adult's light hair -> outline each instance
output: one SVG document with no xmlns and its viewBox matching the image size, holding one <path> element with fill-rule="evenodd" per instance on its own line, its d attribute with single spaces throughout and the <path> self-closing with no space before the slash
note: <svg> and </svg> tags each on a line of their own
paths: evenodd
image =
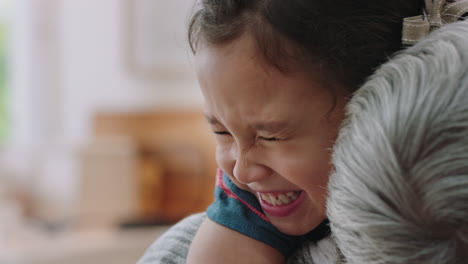
<svg viewBox="0 0 468 264">
<path fill-rule="evenodd" d="M 385 263 L 468 264 L 468 20 L 444 26 L 416 45 L 402 52 L 380 68 L 356 94 L 348 105 L 347 116 L 334 149 L 333 160 L 335 171 L 331 177 L 329 185 L 328 215 L 330 219 L 332 231 L 347 263 L 360 264 Z"/>
</svg>

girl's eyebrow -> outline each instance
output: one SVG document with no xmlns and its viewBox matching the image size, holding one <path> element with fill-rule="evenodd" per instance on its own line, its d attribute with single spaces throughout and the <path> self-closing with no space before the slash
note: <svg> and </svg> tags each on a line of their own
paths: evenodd
<svg viewBox="0 0 468 264">
<path fill-rule="evenodd" d="M 206 113 L 204 115 L 206 120 L 207 120 L 209 124 L 213 125 L 217 125 L 221 123 L 214 117 Z"/>
<path fill-rule="evenodd" d="M 264 122 L 259 122 L 252 124 L 252 128 L 253 128 L 258 131 L 273 132 L 279 132 L 284 130 L 290 126 L 290 122 L 288 121 L 268 121 Z"/>
<path fill-rule="evenodd" d="M 257 122 L 251 125 L 251 127 L 255 130 L 259 131 L 272 132 L 277 132 L 282 131 L 289 127 L 291 122 L 287 121 L 265 121 L 263 122 Z M 222 125 L 215 117 L 205 113 L 204 115 L 209 124 L 214 125 Z"/>
</svg>

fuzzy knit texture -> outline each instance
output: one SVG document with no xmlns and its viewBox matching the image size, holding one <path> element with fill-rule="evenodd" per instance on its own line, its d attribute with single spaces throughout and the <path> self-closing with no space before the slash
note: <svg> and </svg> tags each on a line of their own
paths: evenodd
<svg viewBox="0 0 468 264">
<path fill-rule="evenodd" d="M 205 212 L 195 215 L 189 216 L 173 226 L 152 244 L 146 251 L 142 258 L 136 264 L 184 264 L 192 241 L 196 233 L 206 216 Z"/>
<path fill-rule="evenodd" d="M 335 171 L 330 178 L 328 202 L 328 213 L 333 234 L 348 264 L 403 264 L 414 263 L 437 264 L 468 264 L 468 20 L 442 27 L 414 46 L 402 52 L 381 67 L 355 95 L 348 105 L 348 115 L 334 147 L 333 162 Z"/>
</svg>

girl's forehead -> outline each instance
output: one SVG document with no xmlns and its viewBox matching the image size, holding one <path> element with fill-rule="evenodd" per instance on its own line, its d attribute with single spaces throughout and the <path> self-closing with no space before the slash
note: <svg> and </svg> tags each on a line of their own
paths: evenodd
<svg viewBox="0 0 468 264">
<path fill-rule="evenodd" d="M 229 73 L 234 72 L 241 77 L 247 73 L 258 74 L 260 70 L 265 71 L 260 75 L 269 74 L 275 74 L 260 58 L 257 53 L 256 49 L 249 44 L 249 41 L 243 41 L 243 38 L 223 45 L 205 45 L 197 51 L 194 57 L 194 63 L 195 69 L 198 75 L 203 74 L 207 74 L 207 77 L 215 77 L 212 72 L 216 71 L 218 75 L 224 73 Z"/>
<path fill-rule="evenodd" d="M 222 121 L 226 118 L 231 120 L 238 119 L 234 122 L 249 122 L 251 127 L 255 124 L 271 128 L 273 123 L 284 122 L 288 119 L 299 119 L 312 113 L 322 116 L 331 108 L 333 100 L 332 95 L 323 87 L 320 77 L 311 72 L 282 73 L 276 68 L 265 63 L 260 57 L 255 54 L 256 49 L 246 40 L 242 40 L 221 46 L 214 46 L 206 45 L 198 51 L 195 57 L 195 67 L 200 86 L 205 99 L 205 110 L 211 120 Z"/>
<path fill-rule="evenodd" d="M 326 88 L 330 85 L 323 85 L 324 82 L 330 83 L 334 81 L 325 77 L 324 71 L 320 64 L 315 65 L 305 62 L 301 64 L 290 65 L 285 69 L 280 69 L 275 65 L 265 59 L 265 56 L 258 46 L 251 34 L 245 33 L 239 37 L 231 41 L 220 44 L 208 44 L 200 45 L 194 57 L 194 64 L 198 77 L 203 77 L 204 81 L 213 81 L 217 79 L 225 79 L 230 75 L 236 77 L 232 82 L 248 84 L 262 82 L 267 86 L 271 82 L 280 84 L 284 81 L 303 82 L 309 82 L 310 89 L 313 93 L 322 92 L 331 92 Z M 298 86 L 285 87 L 291 89 Z M 256 88 L 261 85 L 255 84 Z"/>
<path fill-rule="evenodd" d="M 234 42 L 222 45 L 206 45 L 195 54 L 194 61 L 195 70 L 201 86 L 202 90 L 208 86 L 216 86 L 219 92 L 225 92 L 223 88 L 237 87 L 232 92 L 240 93 L 242 89 L 247 89 L 247 92 L 254 93 L 273 92 L 272 90 L 281 87 L 277 92 L 291 93 L 294 90 L 300 90 L 303 92 L 323 92 L 323 86 L 319 76 L 312 71 L 308 70 L 301 70 L 285 73 L 264 61 L 258 53 L 256 48 L 251 45 L 249 41 L 242 41 L 242 39 Z M 307 87 L 307 89 L 301 88 Z"/>
</svg>

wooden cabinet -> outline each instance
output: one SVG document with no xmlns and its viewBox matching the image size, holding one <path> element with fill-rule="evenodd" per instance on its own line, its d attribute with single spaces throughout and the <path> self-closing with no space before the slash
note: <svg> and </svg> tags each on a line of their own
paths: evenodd
<svg viewBox="0 0 468 264">
<path fill-rule="evenodd" d="M 138 215 L 142 220 L 151 221 L 174 222 L 190 214 L 203 211 L 212 202 L 216 169 L 214 138 L 201 110 L 196 111 L 163 111 L 132 113 L 98 113 L 95 118 L 93 128 L 94 136 L 99 138 L 121 136 L 129 137 L 137 145 L 137 172 L 135 176 L 138 188 Z"/>
</svg>

